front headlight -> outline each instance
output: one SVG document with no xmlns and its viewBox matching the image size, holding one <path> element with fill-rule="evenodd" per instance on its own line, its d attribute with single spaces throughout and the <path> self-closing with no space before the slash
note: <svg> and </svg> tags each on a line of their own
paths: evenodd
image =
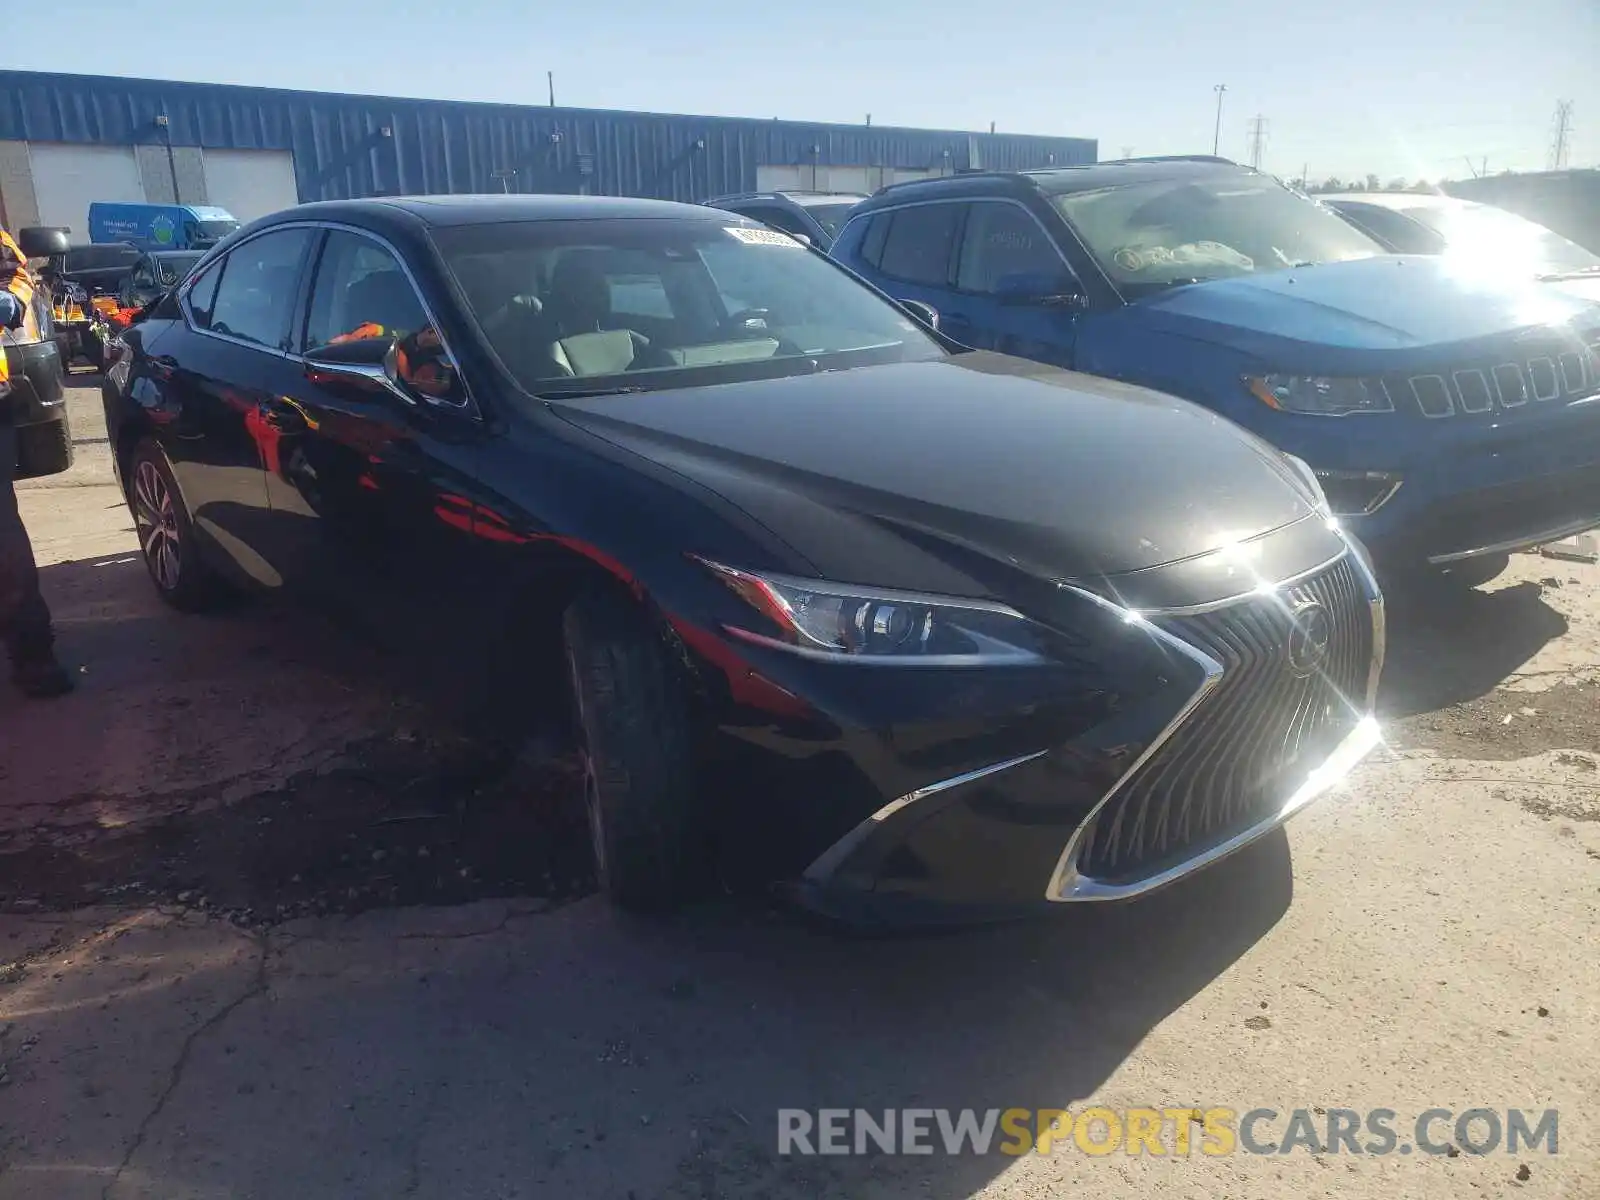
<svg viewBox="0 0 1600 1200">
<path fill-rule="evenodd" d="M 767 621 L 767 631 L 736 625 L 725 626 L 732 635 L 810 656 L 930 666 L 1021 665 L 1046 661 L 1045 647 L 1056 635 L 1002 604 L 977 599 L 949 598 L 746 571 L 699 559 Z"/>
<path fill-rule="evenodd" d="M 1393 413 L 1394 407 L 1381 380 L 1355 377 L 1334 377 L 1270 374 L 1263 376 L 1246 376 L 1245 383 L 1251 394 L 1269 407 L 1283 411 L 1305 414 L 1339 416 L 1361 413 Z"/>
</svg>

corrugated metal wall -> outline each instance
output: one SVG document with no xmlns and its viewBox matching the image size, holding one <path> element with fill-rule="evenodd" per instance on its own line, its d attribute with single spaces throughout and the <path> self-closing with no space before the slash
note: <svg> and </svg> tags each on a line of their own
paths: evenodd
<svg viewBox="0 0 1600 1200">
<path fill-rule="evenodd" d="M 291 150 L 302 201 L 385 194 L 501 191 L 613 194 L 693 200 L 754 187 L 757 164 L 873 165 L 944 169 L 1020 169 L 1091 162 L 1098 156 L 1095 139 L 953 132 L 388 98 L 19 71 L 0 71 L 0 140 L 148 144 L 206 147 Z"/>
</svg>

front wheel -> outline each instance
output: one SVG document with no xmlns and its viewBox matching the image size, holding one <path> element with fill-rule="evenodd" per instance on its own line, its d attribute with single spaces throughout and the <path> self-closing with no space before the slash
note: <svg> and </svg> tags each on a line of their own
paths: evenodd
<svg viewBox="0 0 1600 1200">
<path fill-rule="evenodd" d="M 696 797 L 693 743 L 687 696 L 659 640 L 639 610 L 622 597 L 606 592 L 589 592 L 576 599 L 563 614 L 563 630 L 584 779 L 584 798 L 600 886 L 618 907 L 632 911 L 670 910 L 702 888 L 709 873 L 703 826 Z"/>
<path fill-rule="evenodd" d="M 151 579 L 162 599 L 180 611 L 197 612 L 213 607 L 227 595 L 223 582 L 200 556 L 191 517 L 181 497 L 164 452 L 153 438 L 145 438 L 135 447 L 129 463 L 129 501 L 141 550 Z"/>
</svg>

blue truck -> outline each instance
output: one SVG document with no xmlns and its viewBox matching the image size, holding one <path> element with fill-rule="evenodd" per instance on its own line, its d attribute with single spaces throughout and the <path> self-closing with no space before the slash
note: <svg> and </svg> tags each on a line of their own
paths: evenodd
<svg viewBox="0 0 1600 1200">
<path fill-rule="evenodd" d="M 855 208 L 830 251 L 835 258 L 910 308 L 935 309 L 940 330 L 957 342 L 1159 389 L 1207 407 L 1311 466 L 1337 519 L 1356 534 L 1390 574 L 1477 584 L 1498 575 L 1512 552 L 1600 526 L 1600 305 L 1532 279 L 1463 277 L 1437 257 L 1394 255 L 1326 208 L 1263 174 L 1216 157 L 1120 161 L 1026 173 L 977 173 L 889 186 Z"/>
<path fill-rule="evenodd" d="M 92 202 L 88 212 L 90 241 L 94 243 L 130 243 L 144 250 L 202 249 L 215 244 L 239 228 L 240 224 L 225 208 L 169 204 Z"/>
</svg>

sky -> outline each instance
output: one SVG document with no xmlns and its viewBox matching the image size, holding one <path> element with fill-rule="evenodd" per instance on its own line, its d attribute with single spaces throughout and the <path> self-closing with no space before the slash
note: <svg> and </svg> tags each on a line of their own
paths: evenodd
<svg viewBox="0 0 1600 1200">
<path fill-rule="evenodd" d="M 523 103 L 547 102 L 546 71 L 554 71 L 557 103 L 571 106 L 860 123 L 870 114 L 874 124 L 1096 137 L 1102 157 L 1212 151 L 1218 84 L 1226 84 L 1219 149 L 1226 156 L 1249 162 L 1251 118 L 1266 118 L 1261 166 L 1284 177 L 1458 178 L 1480 170 L 1546 168 L 1558 100 L 1573 102 L 1569 166 L 1600 166 L 1600 0 L 1520 0 L 1519 4 L 1434 0 L 1104 0 L 1099 3 L 923 0 L 820 0 L 742 5 L 694 0 L 590 0 L 577 4 L 520 4 L 512 0 L 453 0 L 427 7 L 412 0 L 217 0 L 195 8 L 150 10 L 159 37 L 76 36 L 60 43 L 60 56 L 18 58 L 15 38 L 0 57 L 4 66 L 375 94 Z M 71 6 L 73 28 L 112 31 L 125 27 L 130 12 L 124 0 L 83 0 Z"/>
</svg>

